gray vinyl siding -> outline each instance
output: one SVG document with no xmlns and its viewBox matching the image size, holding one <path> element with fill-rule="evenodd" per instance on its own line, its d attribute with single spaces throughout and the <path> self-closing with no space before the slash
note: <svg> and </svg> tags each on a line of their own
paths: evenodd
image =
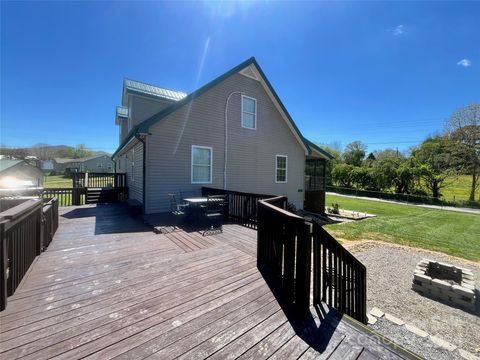
<svg viewBox="0 0 480 360">
<path fill-rule="evenodd" d="M 105 155 L 105 156 L 100 157 L 84 161 L 82 165 L 80 167 L 81 171 L 97 172 L 104 173 L 104 172 L 113 173 L 114 171 L 114 163 L 111 159 L 110 157 Z M 110 170 L 108 167 L 110 164 Z"/>
<path fill-rule="evenodd" d="M 231 190 L 289 196 L 289 201 L 299 208 L 303 208 L 303 190 L 305 159 L 305 152 L 293 134 L 259 82 L 236 73 L 211 89 L 190 103 L 171 114 L 150 128 L 150 134 L 147 138 L 147 184 L 146 213 L 160 212 L 169 210 L 167 193 L 200 189 L 202 185 L 191 184 L 191 145 L 209 146 L 213 148 L 213 160 L 212 183 L 205 186 L 223 188 L 224 159 L 225 105 L 228 95 L 233 91 L 242 91 L 246 95 L 257 99 L 257 130 L 241 128 L 241 97 L 238 93 L 231 97 L 228 108 L 228 145 L 227 188 Z M 275 180 L 275 154 L 288 155 L 288 183 L 278 185 Z"/>
<path fill-rule="evenodd" d="M 143 145 L 140 141 L 128 151 L 118 158 L 119 160 L 120 169 L 116 172 L 126 173 L 127 179 L 127 185 L 129 189 L 129 198 L 138 200 L 139 202 L 143 203 Z"/>
<path fill-rule="evenodd" d="M 145 120 L 161 111 L 172 104 L 174 101 L 159 99 L 157 100 L 144 97 L 137 95 L 131 95 L 131 111 L 130 115 L 132 120 L 132 128 Z"/>
</svg>

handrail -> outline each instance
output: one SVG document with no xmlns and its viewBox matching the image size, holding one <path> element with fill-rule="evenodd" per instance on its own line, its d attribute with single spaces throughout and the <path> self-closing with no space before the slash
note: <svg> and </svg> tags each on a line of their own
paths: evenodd
<svg viewBox="0 0 480 360">
<path fill-rule="evenodd" d="M 278 206 L 286 205 L 287 197 L 274 197 L 258 201 L 257 257 L 260 264 L 266 266 L 277 285 L 283 290 L 283 294 L 287 302 L 295 307 L 299 313 L 308 313 L 310 304 L 311 240 L 309 234 L 309 226 L 302 217 L 296 215 Z"/>
</svg>

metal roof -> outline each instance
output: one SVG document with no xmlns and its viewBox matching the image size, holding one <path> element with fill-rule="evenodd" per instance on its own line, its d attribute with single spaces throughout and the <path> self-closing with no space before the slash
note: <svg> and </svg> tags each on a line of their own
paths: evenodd
<svg viewBox="0 0 480 360">
<path fill-rule="evenodd" d="M 129 79 L 124 79 L 124 89 L 129 90 L 133 90 L 134 92 L 138 92 L 149 95 L 166 99 L 171 100 L 177 101 L 182 99 L 187 96 L 187 93 L 176 91 L 171 90 L 155 86 L 141 82 Z"/>
<path fill-rule="evenodd" d="M 16 160 L 4 159 L 0 159 L 0 172 L 5 170 L 18 164 L 24 161 L 22 160 Z"/>
<path fill-rule="evenodd" d="M 59 164 L 68 163 L 78 163 L 87 161 L 93 159 L 105 156 L 109 157 L 109 155 L 103 154 L 99 155 L 97 155 L 88 157 L 71 159 L 69 158 L 57 158 L 53 159 Z"/>
<path fill-rule="evenodd" d="M 127 107 L 117 106 L 116 109 L 116 116 L 119 117 L 128 117 L 128 109 Z"/>
</svg>

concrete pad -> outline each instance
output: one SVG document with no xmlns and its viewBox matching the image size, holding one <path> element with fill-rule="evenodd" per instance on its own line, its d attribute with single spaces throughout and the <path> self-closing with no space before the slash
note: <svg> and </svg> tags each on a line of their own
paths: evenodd
<svg viewBox="0 0 480 360">
<path fill-rule="evenodd" d="M 380 308 L 375 307 L 370 310 L 370 314 L 378 318 L 381 318 L 384 314 L 384 312 L 379 309 Z"/>
<path fill-rule="evenodd" d="M 429 334 L 426 332 L 413 325 L 409 324 L 405 324 L 406 329 L 415 334 L 423 338 L 427 337 Z"/>
<path fill-rule="evenodd" d="M 367 314 L 367 316 L 368 324 L 373 325 L 377 322 L 377 318 L 376 317 L 369 314 Z"/>
<path fill-rule="evenodd" d="M 385 314 L 385 319 L 386 319 L 395 324 L 400 326 L 405 324 L 406 323 L 402 320 L 390 314 L 386 313 Z"/>
<path fill-rule="evenodd" d="M 430 336 L 430 340 L 435 344 L 438 346 L 443 348 L 449 351 L 452 351 L 456 349 L 457 347 L 454 345 L 446 341 L 439 337 L 435 336 Z"/>
<path fill-rule="evenodd" d="M 467 360 L 480 360 L 480 357 L 477 356 L 469 352 L 462 349 L 458 349 L 458 351 L 461 357 Z"/>
</svg>

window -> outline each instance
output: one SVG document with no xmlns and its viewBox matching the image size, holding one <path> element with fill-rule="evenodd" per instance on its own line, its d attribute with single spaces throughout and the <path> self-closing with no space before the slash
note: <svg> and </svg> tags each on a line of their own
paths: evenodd
<svg viewBox="0 0 480 360">
<path fill-rule="evenodd" d="M 246 96 L 242 95 L 242 118 L 241 120 L 243 128 L 256 129 L 257 102 L 256 99 Z"/>
<path fill-rule="evenodd" d="M 103 166 L 103 164 L 102 163 L 98 163 L 97 166 L 98 168 L 102 168 Z"/>
<path fill-rule="evenodd" d="M 191 184 L 212 183 L 212 148 L 210 147 L 198 146 L 192 145 L 192 154 L 191 161 L 192 165 L 191 176 Z"/>
<path fill-rule="evenodd" d="M 286 183 L 287 181 L 287 163 L 288 157 L 284 155 L 276 155 L 276 183 Z"/>
</svg>

